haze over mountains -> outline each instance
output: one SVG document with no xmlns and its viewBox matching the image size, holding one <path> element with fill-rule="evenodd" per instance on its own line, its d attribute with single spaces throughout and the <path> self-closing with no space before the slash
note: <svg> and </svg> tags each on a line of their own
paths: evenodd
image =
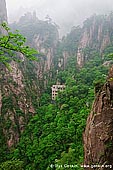
<svg viewBox="0 0 113 170">
<path fill-rule="evenodd" d="M 24 1 L 12 1 L 8 6 L 12 12 L 14 20 L 23 14 L 19 21 L 8 25 L 13 30 L 20 30 L 21 35 L 17 32 L 12 33 L 11 30 L 8 30 L 5 24 L 2 24 L 0 32 L 0 147 L 0 170 L 52 170 L 66 169 L 73 170 L 84 170 L 80 167 L 86 167 L 90 170 L 104 170 L 113 169 L 113 64 L 113 12 L 109 12 L 112 10 L 112 1 L 86 1 L 80 0 L 77 4 L 77 1 L 65 1 L 48 0 L 32 1 L 28 0 Z M 49 17 L 47 21 L 40 20 L 48 14 L 61 28 L 62 35 L 71 29 L 72 26 L 79 24 L 83 21 L 83 26 L 74 27 L 70 32 L 59 41 L 59 36 L 57 27 Z M 0 0 L 0 23 L 7 20 L 6 0 Z M 39 62 L 28 60 L 21 54 L 26 53 L 26 57 L 31 59 L 33 49 L 29 51 L 29 46 L 35 48 L 39 54 L 35 54 Z M 58 87 L 59 93 L 56 88 L 52 94 L 51 87 Z M 3 28 L 7 29 L 7 34 L 1 34 L 5 32 Z M 33 12 L 36 8 L 37 16 Z M 6 68 L 7 64 L 11 69 L 9 70 Z M 26 37 L 26 46 L 23 45 Z M 105 15 L 92 15 L 95 13 Z M 65 89 L 59 88 L 65 85 Z M 9 20 L 11 19 L 8 11 Z M 20 8 L 18 13 L 17 8 Z M 29 12 L 24 15 L 28 10 Z M 110 70 L 108 75 L 109 68 Z"/>
<path fill-rule="evenodd" d="M 62 0 L 58 1 L 54 0 L 36 0 L 38 1 L 32 0 L 27 0 L 27 2 L 26 4 L 26 0 L 6 0 L 7 5 L 8 15 L 9 22 L 17 21 L 18 20 L 20 16 L 29 11 L 31 11 L 31 12 L 35 10 L 39 19 L 45 19 L 45 18 L 48 14 L 52 20 L 56 22 L 60 27 L 60 30 L 61 34 L 64 34 L 70 31 L 73 26 L 81 25 L 84 20 L 95 13 L 98 14 L 106 14 L 112 11 L 113 11 L 113 1 L 111 0 L 67 0 Z"/>
</svg>

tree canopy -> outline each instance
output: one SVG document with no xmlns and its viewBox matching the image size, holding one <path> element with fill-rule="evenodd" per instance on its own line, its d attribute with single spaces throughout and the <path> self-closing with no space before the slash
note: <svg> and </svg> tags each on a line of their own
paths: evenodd
<svg viewBox="0 0 113 170">
<path fill-rule="evenodd" d="M 6 23 L 2 23 L 1 26 L 1 28 L 4 32 L 4 34 L 0 34 L 0 63 L 4 64 L 6 67 L 10 67 L 9 66 L 10 61 L 15 60 L 13 61 L 19 62 L 21 61 L 20 54 L 22 54 L 27 58 L 30 60 L 37 60 L 36 55 L 37 54 L 39 53 L 34 49 L 26 45 L 26 38 L 22 35 L 20 34 L 18 30 L 16 30 L 13 34 L 10 29 L 7 25 Z"/>
</svg>

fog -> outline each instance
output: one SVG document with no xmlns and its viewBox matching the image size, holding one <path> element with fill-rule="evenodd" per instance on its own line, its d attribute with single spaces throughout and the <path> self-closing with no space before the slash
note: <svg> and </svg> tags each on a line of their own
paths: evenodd
<svg viewBox="0 0 113 170">
<path fill-rule="evenodd" d="M 84 20 L 94 14 L 106 14 L 112 11 L 113 11 L 113 0 L 6 0 L 7 7 L 8 13 L 8 18 L 9 22 L 17 21 L 22 14 L 23 16 L 25 12 L 30 11 L 32 11 L 31 12 L 35 10 L 39 19 L 44 19 L 46 15 L 49 15 L 52 19 L 54 21 L 60 26 L 60 31 L 63 33 L 70 31 L 71 27 L 79 25 L 81 25 Z"/>
</svg>

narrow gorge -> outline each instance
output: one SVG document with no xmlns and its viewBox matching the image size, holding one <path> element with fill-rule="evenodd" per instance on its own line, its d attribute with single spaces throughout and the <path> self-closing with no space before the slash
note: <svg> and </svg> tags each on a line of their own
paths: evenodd
<svg viewBox="0 0 113 170">
<path fill-rule="evenodd" d="M 3 36 L 8 35 L 0 25 L 0 136 L 0 170 L 9 170 L 13 169 L 24 170 L 56 170 L 60 169 L 65 170 L 66 168 L 70 170 L 94 169 L 103 170 L 113 169 L 113 98 L 113 16 L 112 12 L 107 15 L 94 15 L 84 21 L 82 26 L 77 26 L 72 28 L 71 31 L 61 38 L 59 38 L 59 30 L 57 25 L 49 17 L 42 21 L 36 16 L 36 12 L 26 12 L 18 21 L 10 24 L 11 32 L 19 31 L 27 40 L 26 45 L 35 49 L 38 53 L 34 55 L 38 61 L 34 60 L 34 61 L 28 59 L 22 54 L 16 53 L 16 58 L 21 60 L 20 62 L 12 60 L 7 62 L 11 69 L 7 68 L 2 61 L 2 49 L 1 45 Z M 8 23 L 6 4 L 5 0 L 0 0 L 0 24 L 4 22 Z M 56 94 L 52 87 L 58 87 Z M 54 100 L 52 100 L 52 90 L 55 94 Z M 58 90 L 64 86 L 63 90 Z"/>
</svg>

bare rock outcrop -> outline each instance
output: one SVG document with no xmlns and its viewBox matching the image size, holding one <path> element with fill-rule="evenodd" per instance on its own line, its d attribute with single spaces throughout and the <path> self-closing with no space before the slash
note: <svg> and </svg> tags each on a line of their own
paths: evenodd
<svg viewBox="0 0 113 170">
<path fill-rule="evenodd" d="M 88 19 L 84 22 L 83 31 L 79 42 L 77 54 L 77 62 L 80 68 L 81 67 L 82 67 L 86 61 L 90 58 L 91 55 L 89 51 L 88 53 L 90 54 L 85 54 L 87 53 L 86 51 L 90 49 L 91 52 L 91 50 L 95 50 L 97 51 L 102 55 L 103 52 L 107 46 L 111 44 L 112 40 L 111 38 L 112 32 L 113 23 L 112 21 L 113 15 L 111 14 L 108 16 L 101 16 L 99 17 L 95 15 Z"/>
<path fill-rule="evenodd" d="M 35 85 L 32 79 L 33 88 L 32 90 L 32 85 L 30 88 L 23 82 L 28 81 L 23 72 L 23 70 L 26 71 L 24 66 L 23 69 L 20 69 L 18 64 L 13 61 L 10 64 L 12 71 L 10 71 L 6 68 L 3 66 L 1 66 L 0 71 L 0 96 L 0 117 L 4 120 L 0 123 L 3 124 L 3 133 L 6 139 L 8 147 L 10 147 L 17 144 L 19 138 L 25 127 L 25 126 L 29 120 L 29 117 L 34 115 L 35 111 L 34 106 L 33 108 L 32 96 L 29 95 L 27 91 L 29 90 L 30 91 L 29 93 L 33 90 L 36 92 Z"/>
<path fill-rule="evenodd" d="M 3 120 L 0 122 L 0 126 L 3 127 L 2 131 L 8 146 L 9 147 L 16 145 L 18 141 L 20 136 L 29 120 L 29 117 L 34 115 L 35 111 L 32 100 L 32 95 L 30 94 L 34 92 L 35 95 L 38 99 L 38 91 L 37 82 L 31 78 L 32 74 L 34 74 L 34 72 L 33 67 L 31 72 L 29 71 L 28 62 L 24 60 L 24 56 L 19 56 L 23 59 L 22 60 L 21 66 L 19 63 L 13 62 L 15 61 L 10 62 L 11 71 L 9 71 L 1 62 L 0 65 L 0 120 Z M 7 13 L 6 4 L 5 0 L 0 0 L 0 25 L 3 21 L 7 22 Z M 1 27 L 0 30 L 0 34 L 5 34 L 5 32 Z"/>
<path fill-rule="evenodd" d="M 3 23 L 1 22 L 7 21 L 7 15 L 6 4 L 5 0 L 0 0 L 0 23 Z"/>
<path fill-rule="evenodd" d="M 6 2 L 5 0 L 0 0 L 0 24 L 4 23 L 2 22 L 7 22 L 7 15 Z M 6 33 L 1 27 L 0 25 L 0 35 L 1 33 L 4 34 Z"/>
<path fill-rule="evenodd" d="M 112 66 L 109 72 L 109 73 L 107 81 L 101 89 L 97 92 L 96 97 L 96 98 L 93 105 L 92 110 L 87 120 L 86 128 L 84 134 L 83 133 L 84 149 L 84 166 L 87 166 L 87 169 L 89 170 L 93 168 L 97 170 L 104 170 L 113 169 L 113 66 Z"/>
</svg>

